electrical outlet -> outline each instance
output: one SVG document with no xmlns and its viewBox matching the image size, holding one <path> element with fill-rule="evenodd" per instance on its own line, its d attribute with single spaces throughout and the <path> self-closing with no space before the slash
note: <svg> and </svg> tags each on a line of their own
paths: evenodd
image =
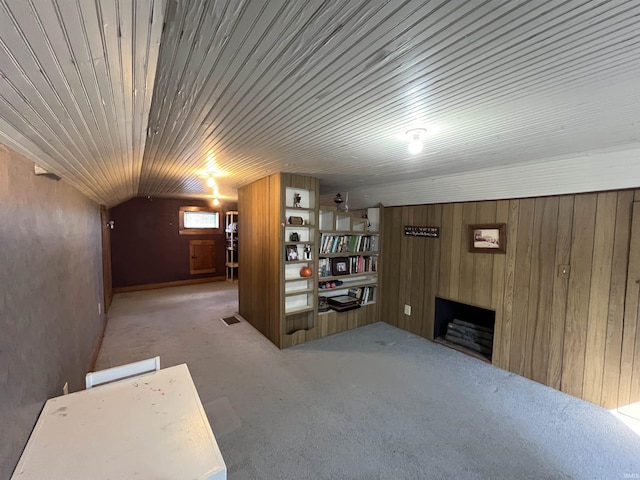
<svg viewBox="0 0 640 480">
<path fill-rule="evenodd" d="M 102 314 L 102 306 L 101 302 L 98 302 L 98 311 L 99 315 Z"/>
<path fill-rule="evenodd" d="M 404 306 L 404 314 L 410 316 L 411 314 L 411 306 L 406 304 Z"/>
<path fill-rule="evenodd" d="M 65 395 L 69 394 L 69 391 L 68 382 L 65 382 L 63 388 L 63 395 Z"/>
</svg>

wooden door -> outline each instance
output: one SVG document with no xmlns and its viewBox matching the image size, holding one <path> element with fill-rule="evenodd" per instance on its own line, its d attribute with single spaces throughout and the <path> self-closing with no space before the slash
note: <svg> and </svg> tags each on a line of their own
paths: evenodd
<svg viewBox="0 0 640 480">
<path fill-rule="evenodd" d="M 190 274 L 196 274 L 215 273 L 215 240 L 192 240 L 189 242 L 190 260 Z"/>
<path fill-rule="evenodd" d="M 619 408 L 626 414 L 640 419 L 640 324 L 638 320 L 640 293 L 640 202 L 633 202 L 632 220 L 626 292 L 620 371 L 620 383 L 618 399 Z"/>
</svg>

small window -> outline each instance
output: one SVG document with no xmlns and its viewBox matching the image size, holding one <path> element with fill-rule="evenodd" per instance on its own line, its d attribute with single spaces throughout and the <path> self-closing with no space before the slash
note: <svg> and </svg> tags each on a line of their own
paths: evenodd
<svg viewBox="0 0 640 480">
<path fill-rule="evenodd" d="M 215 234 L 222 233 L 222 229 L 220 225 L 220 212 L 210 208 L 202 207 L 187 206 L 185 207 L 180 207 L 179 216 L 179 234 Z"/>
<path fill-rule="evenodd" d="M 219 228 L 218 216 L 217 212 L 196 212 L 184 211 L 184 228 L 188 229 L 197 228 L 203 229 L 210 228 Z"/>
</svg>

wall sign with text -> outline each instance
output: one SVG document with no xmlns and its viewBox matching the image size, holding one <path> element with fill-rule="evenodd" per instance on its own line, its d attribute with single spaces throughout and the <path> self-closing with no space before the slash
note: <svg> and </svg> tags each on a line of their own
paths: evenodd
<svg viewBox="0 0 640 480">
<path fill-rule="evenodd" d="M 424 237 L 439 238 L 439 227 L 417 226 L 404 226 L 404 232 L 405 236 Z"/>
</svg>

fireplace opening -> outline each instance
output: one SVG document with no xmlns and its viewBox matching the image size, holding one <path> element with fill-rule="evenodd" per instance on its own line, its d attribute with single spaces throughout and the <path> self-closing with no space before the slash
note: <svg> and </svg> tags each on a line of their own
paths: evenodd
<svg viewBox="0 0 640 480">
<path fill-rule="evenodd" d="M 491 363 L 493 350 L 493 341 L 495 322 L 495 311 L 439 297 L 435 298 L 434 340 L 437 342 Z"/>
</svg>

